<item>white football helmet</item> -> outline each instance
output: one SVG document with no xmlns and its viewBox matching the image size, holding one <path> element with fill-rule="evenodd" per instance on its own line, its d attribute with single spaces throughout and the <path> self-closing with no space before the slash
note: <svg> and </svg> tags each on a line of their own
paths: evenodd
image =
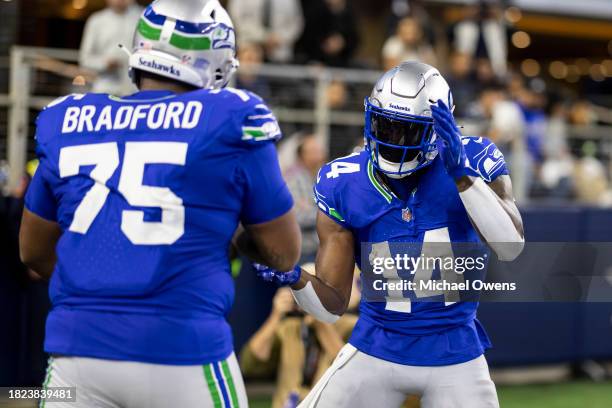
<svg viewBox="0 0 612 408">
<path fill-rule="evenodd" d="M 139 21 L 133 40 L 133 51 L 129 60 L 130 69 L 142 70 L 201 88 L 214 89 L 226 86 L 237 67 L 235 34 L 232 21 L 226 11 L 217 0 L 156 0 L 145 9 Z"/>
<path fill-rule="evenodd" d="M 436 68 L 420 62 L 407 61 L 385 73 L 377 82 L 370 96 L 365 99 L 365 129 L 366 149 L 370 154 L 373 165 L 380 171 L 392 178 L 402 178 L 430 164 L 437 155 L 437 149 L 430 106 L 440 99 L 446 103 L 452 111 L 454 107 L 453 98 L 448 84 Z"/>
</svg>

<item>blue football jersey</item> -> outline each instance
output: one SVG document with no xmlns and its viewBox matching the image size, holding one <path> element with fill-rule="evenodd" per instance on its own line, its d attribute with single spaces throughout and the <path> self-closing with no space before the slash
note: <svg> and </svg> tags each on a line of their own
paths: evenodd
<svg viewBox="0 0 612 408">
<path fill-rule="evenodd" d="M 378 176 L 365 150 L 326 164 L 320 171 L 314 191 L 317 204 L 321 211 L 353 234 L 355 241 L 355 260 L 360 268 L 376 253 L 394 257 L 411 245 L 422 246 L 426 243 L 445 244 L 468 243 L 475 248 L 482 248 L 485 259 L 487 250 L 469 219 L 452 178 L 447 175 L 440 156 L 436 157 L 431 165 L 423 170 L 409 192 L 402 198 L 395 195 Z M 461 363 L 480 356 L 491 344 L 476 318 L 477 301 L 459 301 L 450 293 L 440 293 L 425 302 L 402 290 L 387 293 L 380 302 L 363 295 L 360 306 L 360 316 L 349 342 L 363 352 L 382 359 L 406 365 L 433 366 Z M 487 138 L 463 137 L 469 174 L 490 182 L 501 175 L 508 173 L 502 154 Z M 427 280 L 439 278 L 439 270 L 431 270 Z M 397 278 L 405 278 L 399 272 Z"/>
<path fill-rule="evenodd" d="M 292 207 L 293 202 L 280 172 L 274 143 L 282 134 L 272 113 L 257 95 L 228 87 L 222 90 L 201 90 L 180 94 L 163 91 L 143 91 L 123 99 L 103 94 L 72 95 L 58 100 L 41 112 L 37 122 L 37 152 L 40 164 L 26 196 L 26 208 L 43 218 L 58 222 L 64 232 L 57 245 L 57 262 L 48 290 L 53 307 L 47 319 L 45 351 L 56 354 L 168 364 L 203 364 L 224 359 L 232 352 L 232 336 L 226 317 L 233 302 L 234 292 L 228 256 L 231 238 L 239 223 L 257 224 L 279 217 Z"/>
</svg>

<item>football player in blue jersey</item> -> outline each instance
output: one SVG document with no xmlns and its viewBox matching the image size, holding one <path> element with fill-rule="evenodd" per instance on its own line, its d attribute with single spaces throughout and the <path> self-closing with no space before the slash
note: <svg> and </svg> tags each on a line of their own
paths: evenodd
<svg viewBox="0 0 612 408">
<path fill-rule="evenodd" d="M 123 99 L 105 94 L 71 95 L 54 101 L 38 116 L 36 138 L 40 164 L 27 193 L 20 238 L 22 260 L 42 276 L 50 277 L 49 295 L 53 306 L 47 318 L 45 349 L 51 356 L 44 387 L 76 386 L 76 403 L 47 402 L 46 406 L 87 407 L 248 407 L 245 390 L 233 350 L 231 330 L 225 319 L 233 303 L 234 291 L 228 257 L 231 242 L 239 223 L 245 227 L 235 241 L 246 251 L 257 252 L 256 260 L 286 271 L 298 261 L 301 236 L 292 209 L 293 202 L 280 172 L 274 143 L 281 136 L 278 123 L 266 104 L 256 95 L 226 86 L 237 65 L 235 58 L 235 36 L 231 20 L 217 0 L 157 0 L 145 10 L 138 24 L 130 58 L 131 74 L 140 91 Z"/>
<path fill-rule="evenodd" d="M 316 262 L 316 277 L 296 267 L 288 274 L 258 265 L 263 279 L 291 285 L 296 300 L 305 311 L 326 322 L 334 322 L 347 308 L 355 262 L 365 271 L 364 264 L 381 255 L 391 259 L 417 244 L 421 248 L 418 253 L 453 256 L 457 243 L 470 243 L 478 249 L 485 241 L 500 260 L 509 261 L 520 255 L 524 244 L 521 216 L 514 202 L 510 180 L 503 156 L 491 141 L 478 137 L 462 137 L 453 119 L 453 99 L 446 81 L 434 67 L 419 62 L 405 62 L 382 76 L 365 102 L 365 150 L 331 162 L 321 169 L 314 190 L 319 212 L 317 226 L 320 244 Z M 350 339 L 333 364 L 300 406 L 307 407 L 399 407 L 408 395 L 420 395 L 422 407 L 498 407 L 498 400 L 483 353 L 491 344 L 476 317 L 477 301 L 462 302 L 453 291 L 388 290 L 379 301 L 370 297 L 364 284 L 359 319 Z M 394 266 L 386 266 L 383 275 L 387 282 L 400 281 L 408 276 L 426 282 L 436 279 L 457 283 L 463 279 L 458 271 L 438 266 L 417 266 L 407 273 Z"/>
</svg>

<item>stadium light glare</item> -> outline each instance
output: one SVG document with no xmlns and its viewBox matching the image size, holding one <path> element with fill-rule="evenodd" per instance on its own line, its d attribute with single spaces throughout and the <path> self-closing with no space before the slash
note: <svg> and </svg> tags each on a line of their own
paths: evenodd
<svg viewBox="0 0 612 408">
<path fill-rule="evenodd" d="M 564 79 L 568 74 L 568 68 L 567 66 L 564 62 L 557 60 L 553 61 L 549 64 L 549 72 L 552 77 L 556 79 Z"/>
<path fill-rule="evenodd" d="M 570 65 L 566 68 L 568 68 L 568 72 L 566 77 L 565 80 L 570 83 L 577 83 L 580 79 L 580 72 L 579 68 L 575 65 Z"/>
<path fill-rule="evenodd" d="M 608 77 L 612 77 L 612 59 L 606 59 L 604 60 L 603 60 L 601 64 L 602 64 Z"/>
<path fill-rule="evenodd" d="M 77 10 L 81 10 L 87 7 L 88 1 L 89 0 L 72 0 L 72 7 Z"/>
<path fill-rule="evenodd" d="M 589 73 L 592 63 L 588 59 L 584 58 L 579 58 L 575 60 L 575 65 L 577 66 L 580 75 L 586 75 Z"/>
<path fill-rule="evenodd" d="M 511 40 L 512 44 L 517 48 L 522 49 L 527 48 L 531 44 L 531 40 L 530 36 L 527 32 L 523 31 L 517 31 L 512 35 Z"/>
<path fill-rule="evenodd" d="M 522 12 L 519 8 L 515 6 L 511 6 L 505 10 L 504 15 L 505 19 L 511 24 L 515 24 L 522 19 Z"/>
<path fill-rule="evenodd" d="M 590 68 L 589 73 L 591 77 L 594 81 L 599 82 L 604 81 L 606 77 L 606 71 L 604 65 L 600 64 L 593 64 Z"/>
<path fill-rule="evenodd" d="M 526 59 L 521 62 L 521 71 L 525 76 L 530 77 L 534 77 L 538 76 L 541 70 L 540 63 L 534 59 Z"/>
</svg>

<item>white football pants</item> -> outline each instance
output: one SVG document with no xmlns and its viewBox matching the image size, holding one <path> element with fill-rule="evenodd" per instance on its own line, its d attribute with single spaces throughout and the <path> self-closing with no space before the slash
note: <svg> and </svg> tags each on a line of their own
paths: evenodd
<svg viewBox="0 0 612 408">
<path fill-rule="evenodd" d="M 487 363 L 484 356 L 459 364 L 427 367 L 402 365 L 377 358 L 358 351 L 354 346 L 347 343 L 339 353 L 334 362 L 299 406 L 301 408 L 396 408 L 401 406 L 408 395 L 421 395 L 421 408 L 499 408 L 496 390 L 490 376 Z"/>
<path fill-rule="evenodd" d="M 76 402 L 47 402 L 41 401 L 40 406 L 46 408 L 190 408 L 194 407 L 215 408 L 248 408 L 247 397 L 243 381 L 235 355 L 233 353 L 226 360 L 204 365 L 189 366 L 167 365 L 77 357 L 56 357 L 50 359 L 46 378 L 43 387 L 76 387 Z"/>
</svg>

